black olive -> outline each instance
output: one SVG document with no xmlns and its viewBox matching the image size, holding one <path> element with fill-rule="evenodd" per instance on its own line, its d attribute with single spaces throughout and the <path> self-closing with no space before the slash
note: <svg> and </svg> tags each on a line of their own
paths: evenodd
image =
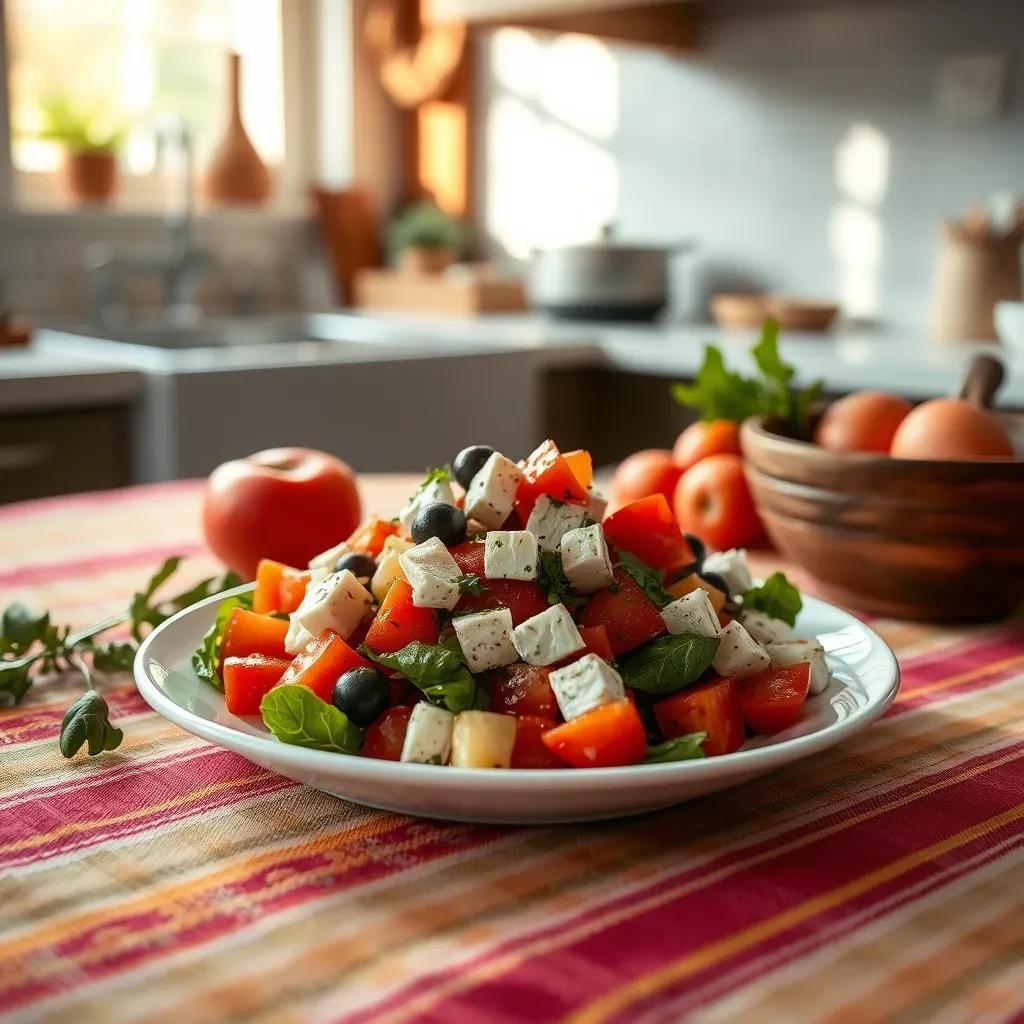
<svg viewBox="0 0 1024 1024">
<path fill-rule="evenodd" d="M 367 726 L 386 710 L 390 701 L 390 687 L 387 680 L 379 670 L 373 667 L 358 667 L 344 672 L 335 683 L 332 694 L 332 702 L 337 709 L 341 711 L 355 724 L 361 727 Z"/>
<path fill-rule="evenodd" d="M 696 567 L 695 571 L 699 571 L 700 566 L 702 565 L 706 555 L 706 548 L 704 544 L 698 537 L 691 533 L 685 533 L 684 536 L 692 551 Z"/>
<path fill-rule="evenodd" d="M 371 556 L 361 553 L 349 553 L 340 557 L 335 565 L 335 572 L 349 570 L 358 578 L 372 578 L 377 568 L 377 564 Z"/>
<path fill-rule="evenodd" d="M 442 502 L 431 502 L 420 507 L 412 523 L 411 532 L 413 540 L 418 544 L 435 537 L 439 539 L 447 548 L 456 545 L 466 540 L 467 527 L 465 515 L 461 510 L 452 505 Z"/>
<path fill-rule="evenodd" d="M 463 488 L 468 489 L 473 478 L 496 450 L 486 445 L 473 445 L 462 450 L 455 458 L 453 464 L 453 469 L 456 480 Z"/>
<path fill-rule="evenodd" d="M 706 582 L 724 593 L 728 598 L 730 595 L 729 587 L 725 579 L 720 575 L 716 573 L 700 573 L 701 578 Z"/>
</svg>

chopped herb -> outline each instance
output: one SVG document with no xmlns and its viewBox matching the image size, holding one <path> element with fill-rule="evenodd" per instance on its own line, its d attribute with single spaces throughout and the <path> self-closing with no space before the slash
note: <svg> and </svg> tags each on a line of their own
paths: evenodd
<svg viewBox="0 0 1024 1024">
<path fill-rule="evenodd" d="M 455 582 L 458 587 L 460 594 L 468 593 L 474 596 L 481 596 L 490 589 L 483 585 L 481 577 L 477 574 L 463 574 L 456 578 Z"/>
<path fill-rule="evenodd" d="M 571 584 L 564 571 L 559 551 L 540 551 L 538 563 L 538 583 L 546 595 L 549 605 L 565 604 L 568 608 L 581 606 L 589 600 L 589 596 L 577 595 L 573 590 Z"/>
<path fill-rule="evenodd" d="M 623 569 L 634 579 L 654 605 L 660 609 L 666 606 L 673 600 L 672 596 L 665 591 L 662 584 L 662 574 L 627 551 L 619 551 L 619 562 Z"/>
<path fill-rule="evenodd" d="M 798 589 L 790 583 L 783 573 L 775 572 L 762 585 L 747 591 L 743 597 L 743 609 L 755 610 L 782 621 L 792 627 L 802 607 L 802 599 Z"/>
</svg>

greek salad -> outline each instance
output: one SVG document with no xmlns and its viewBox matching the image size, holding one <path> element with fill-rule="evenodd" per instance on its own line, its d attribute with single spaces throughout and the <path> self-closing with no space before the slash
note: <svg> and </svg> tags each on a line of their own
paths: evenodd
<svg viewBox="0 0 1024 1024">
<path fill-rule="evenodd" d="M 593 488 L 591 459 L 586 451 L 562 452 L 550 439 L 519 463 L 483 444 L 467 447 L 447 467 L 432 470 L 395 519 L 370 518 L 349 538 L 299 568 L 266 559 L 260 563 L 254 591 L 225 599 L 192 662 L 197 675 L 223 691 L 229 713 L 257 716 L 281 742 L 380 759 L 473 768 L 538 769 L 619 766 L 730 754 L 752 734 L 773 734 L 797 723 L 808 695 L 823 691 L 829 679 L 824 650 L 814 641 L 792 637 L 801 596 L 781 573 L 755 586 L 742 549 L 708 554 L 696 537 L 682 534 L 663 495 L 643 498 L 605 515 L 605 503 Z"/>
</svg>

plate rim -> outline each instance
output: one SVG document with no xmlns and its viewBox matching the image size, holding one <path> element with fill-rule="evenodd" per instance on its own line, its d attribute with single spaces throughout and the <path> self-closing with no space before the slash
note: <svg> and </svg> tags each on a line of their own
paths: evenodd
<svg viewBox="0 0 1024 1024">
<path fill-rule="evenodd" d="M 887 662 L 887 690 L 875 701 L 824 728 L 764 746 L 713 757 L 663 763 L 580 769 L 486 769 L 394 762 L 282 743 L 272 735 L 251 735 L 224 724 L 205 719 L 169 699 L 146 670 L 152 646 L 179 621 L 225 599 L 255 589 L 255 583 L 247 583 L 208 597 L 174 614 L 150 632 L 139 647 L 133 665 L 134 680 L 143 699 L 158 714 L 190 734 L 253 760 L 269 757 L 286 767 L 306 771 L 318 768 L 371 781 L 380 776 L 391 783 L 397 778 L 430 782 L 433 787 L 457 789 L 469 782 L 506 790 L 573 780 L 573 785 L 587 788 L 626 787 L 645 781 L 665 783 L 675 780 L 697 783 L 725 776 L 746 776 L 766 772 L 830 748 L 870 725 L 892 705 L 901 685 L 901 669 L 892 648 L 873 628 L 843 609 L 820 598 L 805 596 L 803 601 L 854 619 L 871 640 L 873 651 Z"/>
</svg>

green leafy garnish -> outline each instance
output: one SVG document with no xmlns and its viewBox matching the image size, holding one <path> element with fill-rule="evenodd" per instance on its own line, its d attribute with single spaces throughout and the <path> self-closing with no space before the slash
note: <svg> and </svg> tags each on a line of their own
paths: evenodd
<svg viewBox="0 0 1024 1024">
<path fill-rule="evenodd" d="M 468 593 L 474 596 L 481 596 L 490 589 L 483 584 L 482 578 L 477 574 L 463 574 L 456 578 L 455 582 L 458 587 L 460 594 Z"/>
<path fill-rule="evenodd" d="M 219 604 L 214 622 L 204 636 L 199 648 L 194 651 L 192 657 L 193 670 L 199 678 L 209 683 L 218 689 L 223 689 L 219 668 L 221 646 L 227 625 L 233 611 L 238 608 L 252 609 L 252 593 L 246 593 L 228 598 Z"/>
<path fill-rule="evenodd" d="M 538 555 L 538 584 L 545 593 L 549 605 L 563 604 L 569 607 L 580 607 L 589 600 L 589 596 L 579 595 L 574 592 L 570 582 L 564 571 L 561 557 L 558 551 L 542 551 Z"/>
<path fill-rule="evenodd" d="M 411 500 L 413 500 L 433 485 L 445 484 L 449 483 L 454 479 L 450 465 L 445 465 L 440 467 L 428 467 L 425 477 L 418 487 Z"/>
<path fill-rule="evenodd" d="M 618 669 L 625 684 L 634 689 L 653 694 L 670 694 L 682 689 L 696 681 L 709 667 L 718 648 L 719 638 L 690 633 L 682 633 L 659 638 L 621 659 Z"/>
<path fill-rule="evenodd" d="M 665 591 L 662 584 L 662 574 L 627 551 L 619 551 L 619 563 L 641 588 L 654 605 L 659 608 L 663 608 L 673 600 L 672 596 Z"/>
<path fill-rule="evenodd" d="M 673 396 L 680 404 L 696 407 L 704 421 L 722 419 L 740 422 L 751 416 L 762 415 L 781 420 L 797 433 L 806 432 L 810 408 L 821 396 L 823 382 L 819 381 L 802 390 L 793 387 L 794 367 L 783 360 L 778 350 L 779 323 L 768 318 L 764 323 L 759 341 L 751 353 L 759 372 L 759 378 L 748 378 L 726 369 L 721 351 L 712 346 L 706 346 L 704 360 L 693 385 L 677 384 L 672 387 Z"/>
<path fill-rule="evenodd" d="M 677 737 L 649 747 L 645 758 L 644 763 L 662 763 L 703 758 L 704 754 L 702 743 L 707 736 L 707 732 L 698 732 Z"/>
<path fill-rule="evenodd" d="M 755 610 L 782 621 L 791 626 L 795 626 L 797 616 L 802 608 L 802 600 L 799 590 L 791 584 L 783 573 L 777 572 L 769 576 L 761 586 L 748 590 L 743 596 L 743 609 Z"/>
<path fill-rule="evenodd" d="M 281 742 L 323 750 L 352 754 L 358 753 L 362 745 L 362 732 L 340 710 L 317 697 L 308 688 L 298 685 L 285 685 L 272 688 L 260 703 L 260 712 L 264 723 Z"/>
<path fill-rule="evenodd" d="M 88 752 L 90 756 L 115 749 L 123 739 L 123 732 L 109 722 L 109 709 L 103 697 L 91 688 L 69 707 L 62 721 L 59 742 L 61 752 L 65 758 L 72 758 L 84 744 L 88 743 Z"/>
<path fill-rule="evenodd" d="M 428 701 L 455 713 L 474 707 L 477 688 L 474 678 L 466 667 L 457 638 L 453 636 L 433 646 L 416 640 L 394 653 L 376 653 L 364 647 L 362 653 L 377 663 L 396 670 L 424 693 Z"/>
</svg>

